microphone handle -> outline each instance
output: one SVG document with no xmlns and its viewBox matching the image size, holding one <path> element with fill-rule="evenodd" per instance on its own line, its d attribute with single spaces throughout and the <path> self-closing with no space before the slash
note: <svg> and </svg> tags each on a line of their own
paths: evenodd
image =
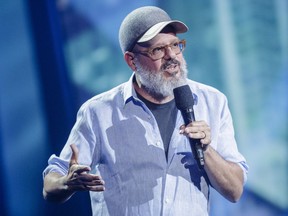
<svg viewBox="0 0 288 216">
<path fill-rule="evenodd" d="M 203 148 L 202 150 L 200 139 L 195 139 L 189 138 L 190 146 L 193 153 L 193 155 L 197 163 L 200 170 L 203 169 L 205 163 L 204 159 Z M 181 110 L 181 113 L 183 117 L 185 125 L 187 125 L 192 122 L 195 121 L 195 117 L 193 108 L 188 108 L 185 110 Z"/>
</svg>

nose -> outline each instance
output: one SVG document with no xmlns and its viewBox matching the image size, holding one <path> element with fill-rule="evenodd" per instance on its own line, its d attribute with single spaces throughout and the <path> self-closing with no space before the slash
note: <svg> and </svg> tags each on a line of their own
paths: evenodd
<svg viewBox="0 0 288 216">
<path fill-rule="evenodd" d="M 169 59 L 175 59 L 176 58 L 176 54 L 175 53 L 171 48 L 171 47 L 168 46 L 167 48 L 166 46 L 164 59 L 168 60 Z"/>
</svg>

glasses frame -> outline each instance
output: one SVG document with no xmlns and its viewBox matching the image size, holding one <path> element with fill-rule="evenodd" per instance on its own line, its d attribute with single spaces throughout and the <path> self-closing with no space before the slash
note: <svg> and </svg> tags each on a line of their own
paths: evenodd
<svg viewBox="0 0 288 216">
<path fill-rule="evenodd" d="M 173 51 L 171 47 L 176 43 L 178 42 L 178 45 L 179 47 L 181 43 L 182 45 L 182 49 L 180 46 L 180 52 L 178 53 L 174 53 L 177 55 L 183 52 L 186 46 L 186 40 L 184 39 L 177 41 L 167 45 L 163 46 L 159 46 L 151 47 L 146 51 L 133 51 L 131 52 L 137 54 L 141 54 L 145 56 L 146 56 L 155 61 L 163 58 L 165 56 L 168 46 Z M 160 49 L 164 49 L 164 55 L 162 57 L 158 58 L 153 57 L 153 50 L 157 48 Z"/>
</svg>

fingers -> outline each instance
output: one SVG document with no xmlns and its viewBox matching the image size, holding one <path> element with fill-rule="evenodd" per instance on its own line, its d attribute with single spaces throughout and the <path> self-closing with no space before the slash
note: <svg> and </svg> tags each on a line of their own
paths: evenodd
<svg viewBox="0 0 288 216">
<path fill-rule="evenodd" d="M 76 145 L 71 143 L 70 147 L 72 151 L 72 153 L 69 165 L 69 173 L 67 177 L 67 180 L 66 185 L 68 186 L 70 190 L 75 191 L 105 191 L 104 182 L 102 179 L 99 175 L 94 175 L 89 173 L 90 170 L 91 172 L 91 168 L 88 166 L 83 165 L 79 165 L 78 162 L 79 151 Z"/>
<path fill-rule="evenodd" d="M 180 128 L 180 134 L 182 134 L 188 136 L 189 138 L 196 139 L 200 139 L 200 140 L 203 145 L 207 145 L 211 143 L 211 132 L 210 128 L 206 122 L 202 121 L 196 121 L 191 123 L 185 127 L 185 125 L 182 125 Z"/>
<path fill-rule="evenodd" d="M 86 182 L 85 186 L 87 190 L 92 191 L 104 191 L 105 189 L 105 185 L 104 187 L 105 183 L 103 179 L 102 181 L 101 177 L 100 179 L 95 179 L 92 181 Z"/>
<path fill-rule="evenodd" d="M 67 182 L 67 184 L 71 190 L 80 191 L 84 191 L 82 190 L 89 191 L 104 191 L 105 189 L 104 185 L 105 183 L 100 176 L 91 174 L 80 174 L 74 173 L 72 179 L 69 180 L 69 182 Z"/>
<path fill-rule="evenodd" d="M 79 151 L 76 145 L 75 144 L 71 144 L 70 147 L 72 151 L 72 154 L 69 165 L 70 169 L 70 173 L 71 172 L 75 173 L 73 172 L 80 173 L 90 171 L 90 167 L 82 165 L 79 165 L 78 162 Z M 73 165 L 77 165 L 78 166 L 73 166 Z M 73 167 L 71 170 L 72 165 Z"/>
<path fill-rule="evenodd" d="M 70 165 L 70 167 L 75 164 L 78 164 L 78 159 L 79 151 L 76 145 L 75 144 L 71 144 L 70 147 L 72 151 L 72 155 L 70 161 L 69 167 Z"/>
<path fill-rule="evenodd" d="M 76 173 L 78 174 L 85 173 L 89 172 L 91 170 L 90 167 L 78 164 L 78 159 L 79 151 L 76 145 L 75 144 L 71 144 L 70 147 L 72 151 L 72 154 L 69 165 L 69 170 L 70 176 L 75 174 Z"/>
<path fill-rule="evenodd" d="M 71 172 L 78 174 L 86 173 L 91 171 L 91 168 L 87 166 L 83 165 L 75 165 L 77 166 L 73 166 L 73 169 L 72 167 Z"/>
</svg>

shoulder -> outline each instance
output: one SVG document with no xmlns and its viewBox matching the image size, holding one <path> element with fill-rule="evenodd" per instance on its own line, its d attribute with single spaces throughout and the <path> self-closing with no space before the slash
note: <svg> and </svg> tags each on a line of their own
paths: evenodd
<svg viewBox="0 0 288 216">
<path fill-rule="evenodd" d="M 123 97 L 124 91 L 124 87 L 125 83 L 123 83 L 109 90 L 94 96 L 94 97 L 91 98 L 84 103 L 82 105 L 79 110 L 81 112 L 89 112 L 93 111 L 93 112 L 107 109 L 111 109 L 112 107 L 121 106 L 123 103 L 124 105 L 124 95 Z"/>
<path fill-rule="evenodd" d="M 226 97 L 225 94 L 220 91 L 214 87 L 198 82 L 192 80 L 188 80 L 187 82 L 191 89 L 193 93 L 197 95 L 197 97 L 203 97 L 209 100 L 221 100 L 226 101 Z"/>
</svg>

